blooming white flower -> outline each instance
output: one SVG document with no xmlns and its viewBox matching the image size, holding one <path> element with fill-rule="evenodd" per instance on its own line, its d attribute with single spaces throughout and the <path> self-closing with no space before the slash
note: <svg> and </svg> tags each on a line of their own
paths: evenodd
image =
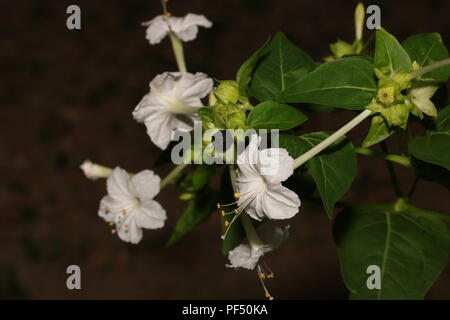
<svg viewBox="0 0 450 320">
<path fill-rule="evenodd" d="M 187 42 L 195 39 L 197 35 L 199 26 L 209 28 L 212 26 L 212 22 L 208 20 L 205 16 L 196 14 L 189 13 L 184 17 L 175 17 L 163 15 L 158 16 L 149 21 L 142 23 L 142 25 L 147 27 L 146 32 L 146 37 L 152 45 L 155 44 L 160 43 L 162 39 L 166 37 L 171 31 L 180 39 L 185 42 Z"/>
<path fill-rule="evenodd" d="M 430 99 L 431 99 L 438 88 L 438 86 L 428 85 L 430 86 L 424 86 L 414 87 L 408 90 L 408 95 L 414 105 L 420 110 L 424 113 L 430 116 L 435 117 L 437 116 L 437 112 L 436 108 L 434 104 Z"/>
<path fill-rule="evenodd" d="M 166 149 L 171 140 L 171 136 L 174 129 L 189 130 L 193 129 L 193 121 L 199 117 L 195 114 L 203 105 L 200 99 L 205 97 L 212 90 L 213 84 L 213 80 L 209 78 L 203 73 L 199 73 L 193 74 L 185 72 L 167 72 L 157 75 L 150 83 L 150 93 L 145 95 L 133 112 L 133 117 L 139 122 L 145 123 L 147 129 L 147 133 L 150 137 L 153 143 L 162 149 Z"/>
<path fill-rule="evenodd" d="M 100 178 L 106 178 L 110 176 L 112 172 L 112 169 L 93 163 L 89 160 L 85 160 L 81 166 L 80 164 L 80 168 L 88 179 L 95 180 L 99 179 Z"/>
<path fill-rule="evenodd" d="M 228 256 L 230 264 L 225 265 L 229 268 L 244 268 L 252 271 L 257 266 L 260 259 L 265 253 L 272 251 L 279 247 L 287 238 L 289 235 L 289 225 L 283 229 L 278 227 L 272 227 L 263 234 L 263 244 L 257 243 L 253 243 L 250 239 L 250 244 L 241 244 L 229 252 Z"/>
<path fill-rule="evenodd" d="M 259 139 L 256 134 L 251 136 L 250 142 L 247 148 L 238 156 L 237 184 L 237 188 L 239 192 L 238 207 L 239 212 L 245 211 L 253 218 L 257 220 L 265 218 L 274 219 L 287 219 L 292 217 L 298 213 L 301 202 L 297 194 L 284 186 L 280 183 L 293 174 L 293 159 L 284 148 L 272 148 L 261 150 L 258 149 Z"/>
<path fill-rule="evenodd" d="M 124 170 L 117 166 L 107 180 L 107 188 L 108 194 L 102 198 L 98 214 L 112 226 L 116 226 L 114 232 L 116 232 L 121 240 L 135 244 L 141 240 L 143 235 L 142 229 L 158 229 L 164 226 L 166 218 L 166 212 L 159 203 L 152 199 L 160 192 L 160 178 L 151 171 L 147 170 L 142 171 L 135 175 L 131 176 Z"/>
</svg>

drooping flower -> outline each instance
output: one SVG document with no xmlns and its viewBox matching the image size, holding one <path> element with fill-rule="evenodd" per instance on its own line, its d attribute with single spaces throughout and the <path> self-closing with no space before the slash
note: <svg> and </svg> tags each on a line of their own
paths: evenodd
<svg viewBox="0 0 450 320">
<path fill-rule="evenodd" d="M 279 148 L 270 148 L 262 150 L 258 150 L 259 140 L 258 135 L 252 135 L 248 147 L 238 157 L 237 184 L 237 188 L 239 192 L 238 205 L 238 212 L 246 211 L 253 219 L 260 220 L 264 218 L 275 219 L 287 219 L 292 217 L 298 213 L 301 203 L 297 194 L 280 184 L 293 174 L 293 164 L 294 160 L 285 149 Z"/>
<path fill-rule="evenodd" d="M 203 73 L 196 73 L 196 74 L 176 72 L 167 72 L 157 75 L 150 83 L 150 92 L 144 96 L 133 112 L 133 116 L 138 122 L 142 122 L 146 125 L 147 133 L 155 145 L 162 149 L 166 149 L 171 140 L 172 133 L 174 129 L 189 130 L 193 129 L 193 123 L 197 118 L 196 112 L 203 105 L 200 99 L 205 97 L 212 90 L 213 84 L 213 80 L 209 78 Z"/>
<path fill-rule="evenodd" d="M 107 190 L 108 194 L 102 198 L 98 214 L 114 228 L 113 233 L 117 232 L 120 239 L 126 242 L 130 242 L 136 245 L 142 238 L 143 234 L 142 229 L 158 229 L 163 227 L 166 219 L 166 212 L 159 203 L 152 199 L 159 193 L 160 187 L 160 178 L 148 169 L 131 176 L 124 170 L 117 166 L 107 180 Z"/>
<path fill-rule="evenodd" d="M 106 178 L 110 176 L 113 170 L 109 168 L 95 163 L 93 163 L 89 160 L 85 160 L 81 166 L 80 164 L 80 168 L 88 179 L 94 180 L 94 181 L 100 178 Z"/>
<path fill-rule="evenodd" d="M 242 268 L 250 270 L 256 269 L 259 278 L 265 294 L 265 297 L 272 300 L 273 298 L 271 294 L 270 294 L 264 281 L 266 279 L 274 278 L 274 274 L 264 261 L 260 261 L 264 254 L 274 250 L 280 246 L 289 236 L 289 225 L 283 229 L 278 227 L 271 226 L 263 236 L 263 242 L 256 235 L 256 239 L 253 237 L 248 235 L 249 244 L 241 244 L 229 252 L 228 256 L 230 263 L 226 265 L 226 267 L 235 269 Z"/>
<path fill-rule="evenodd" d="M 160 43 L 162 39 L 166 37 L 171 31 L 180 39 L 185 42 L 191 41 L 195 39 L 197 35 L 199 26 L 209 28 L 212 26 L 212 22 L 208 20 L 205 16 L 190 13 L 183 17 L 175 17 L 168 15 L 160 15 L 149 21 L 142 23 L 142 25 L 147 27 L 146 32 L 146 37 L 152 45 L 155 44 Z"/>
<path fill-rule="evenodd" d="M 256 243 L 249 239 L 249 244 L 241 244 L 229 252 L 228 256 L 230 264 L 225 265 L 229 268 L 242 268 L 252 270 L 257 266 L 260 259 L 265 253 L 275 250 L 289 237 L 289 225 L 283 229 L 279 227 L 272 227 L 262 236 L 263 243 Z"/>
</svg>

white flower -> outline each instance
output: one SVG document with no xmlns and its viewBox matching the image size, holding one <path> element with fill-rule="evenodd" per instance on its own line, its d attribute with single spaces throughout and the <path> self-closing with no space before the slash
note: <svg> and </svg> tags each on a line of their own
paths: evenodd
<svg viewBox="0 0 450 320">
<path fill-rule="evenodd" d="M 437 116 L 437 111 L 434 103 L 430 100 L 438 88 L 438 86 L 428 85 L 430 86 L 424 86 L 414 87 L 408 90 L 408 95 L 414 105 L 420 110 L 424 113 L 430 116 L 435 117 Z"/>
<path fill-rule="evenodd" d="M 150 83 L 150 93 L 145 95 L 133 112 L 133 117 L 139 122 L 144 122 L 146 126 L 148 134 L 155 145 L 162 149 L 166 149 L 171 140 L 171 136 L 174 129 L 189 130 L 193 129 L 193 121 L 198 117 L 196 113 L 203 105 L 200 99 L 206 96 L 212 90 L 213 84 L 213 80 L 209 78 L 203 73 L 196 73 L 196 74 L 176 72 L 166 72 L 155 77 Z"/>
<path fill-rule="evenodd" d="M 95 180 L 99 179 L 100 178 L 106 178 L 110 176 L 112 172 L 113 171 L 109 168 L 93 163 L 89 160 L 85 160 L 81 166 L 80 167 L 80 168 L 88 179 Z"/>
<path fill-rule="evenodd" d="M 123 169 L 116 167 L 107 181 L 107 189 L 108 195 L 102 198 L 98 214 L 112 226 L 116 226 L 113 232 L 117 232 L 119 238 L 124 241 L 136 244 L 142 239 L 143 234 L 142 229 L 158 229 L 164 226 L 166 218 L 166 213 L 159 203 L 153 200 L 160 190 L 160 178 L 151 171 L 147 170 L 142 171 L 132 177 Z"/>
<path fill-rule="evenodd" d="M 171 31 L 180 39 L 185 42 L 187 42 L 195 39 L 197 35 L 199 26 L 210 28 L 213 24 L 205 17 L 206 16 L 188 13 L 185 17 L 176 17 L 161 15 L 147 22 L 142 23 L 143 26 L 147 26 L 146 33 L 146 37 L 152 45 L 155 44 L 160 43 L 162 39 L 166 37 Z"/>
<path fill-rule="evenodd" d="M 287 219 L 292 217 L 299 211 L 299 207 L 301 203 L 297 194 L 284 186 L 280 183 L 293 174 L 293 159 L 285 149 L 277 148 L 258 150 L 259 139 L 257 135 L 252 135 L 250 142 L 245 151 L 238 156 L 237 187 L 239 192 L 238 207 L 239 212 L 246 211 L 253 219 L 260 220 L 264 218 L 275 219 Z"/>
<path fill-rule="evenodd" d="M 265 233 L 263 239 L 265 244 L 254 244 L 250 239 L 250 244 L 241 244 L 229 252 L 228 256 L 230 264 L 225 265 L 229 268 L 244 268 L 249 270 L 253 270 L 257 266 L 260 259 L 265 253 L 272 251 L 279 247 L 287 238 L 289 234 L 288 230 L 289 226 L 284 229 L 277 227 L 273 227 Z"/>
</svg>

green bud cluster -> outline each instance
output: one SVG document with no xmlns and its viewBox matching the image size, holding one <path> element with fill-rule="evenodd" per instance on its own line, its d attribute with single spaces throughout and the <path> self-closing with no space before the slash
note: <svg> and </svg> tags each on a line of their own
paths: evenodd
<svg viewBox="0 0 450 320">
<path fill-rule="evenodd" d="M 418 117 L 422 118 L 424 113 L 430 116 L 436 116 L 437 113 L 433 103 L 430 100 L 437 88 L 434 82 L 419 80 L 411 80 L 408 73 L 398 73 L 391 76 L 387 76 L 379 70 L 375 68 L 375 74 L 379 80 L 377 94 L 373 99 L 371 103 L 367 108 L 375 113 L 379 113 L 382 115 L 389 127 L 394 126 L 405 128 L 407 124 L 408 118 L 410 113 Z M 415 61 L 412 66 L 415 69 L 421 68 Z"/>
<path fill-rule="evenodd" d="M 404 91 L 411 87 L 411 81 L 408 77 L 408 73 L 400 73 L 396 74 L 391 77 L 386 75 L 379 70 L 375 68 L 375 74 L 379 80 L 378 81 L 378 87 L 377 94 L 373 99 L 371 103 L 367 108 L 375 113 L 380 113 L 386 121 L 389 127 L 394 126 L 405 128 L 408 120 L 409 114 L 412 108 L 412 105 Z"/>
<path fill-rule="evenodd" d="M 202 119 L 204 129 L 246 129 L 246 111 L 253 108 L 249 102 L 247 97 L 241 95 L 236 81 L 226 80 L 220 82 L 213 90 L 210 99 L 211 107 L 201 109 L 199 114 Z"/>
</svg>

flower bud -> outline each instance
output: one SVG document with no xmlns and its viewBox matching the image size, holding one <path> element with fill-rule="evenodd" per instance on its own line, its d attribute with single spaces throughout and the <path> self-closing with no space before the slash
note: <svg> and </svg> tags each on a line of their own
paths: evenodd
<svg viewBox="0 0 450 320">
<path fill-rule="evenodd" d="M 386 105 L 389 105 L 395 102 L 396 94 L 395 95 L 396 89 L 395 85 L 390 84 L 392 85 L 383 86 L 379 88 L 377 94 L 378 100 L 382 103 Z"/>
<path fill-rule="evenodd" d="M 330 45 L 330 48 L 333 54 L 336 58 L 340 58 L 346 55 L 349 55 L 354 54 L 354 50 L 352 45 L 344 41 L 340 40 L 339 40 L 335 43 Z"/>
<path fill-rule="evenodd" d="M 93 163 L 89 160 L 85 160 L 81 166 L 80 167 L 80 168 L 88 179 L 95 180 L 99 179 L 100 178 L 107 178 L 111 175 L 112 171 L 112 169 Z"/>
<path fill-rule="evenodd" d="M 214 94 L 217 99 L 226 104 L 230 103 L 234 104 L 238 102 L 240 94 L 239 93 L 239 89 L 238 85 L 236 81 L 226 80 L 220 83 L 214 90 Z"/>
</svg>

